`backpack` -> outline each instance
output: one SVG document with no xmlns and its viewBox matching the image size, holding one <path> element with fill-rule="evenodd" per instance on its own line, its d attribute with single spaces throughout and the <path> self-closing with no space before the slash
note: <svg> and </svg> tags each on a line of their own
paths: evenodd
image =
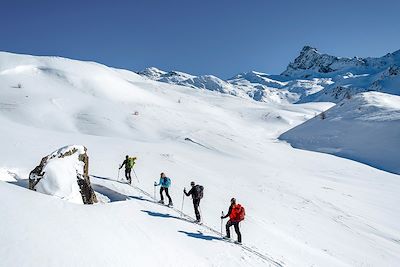
<svg viewBox="0 0 400 267">
<path fill-rule="evenodd" d="M 162 185 L 164 187 L 168 188 L 171 184 L 171 179 L 167 177 L 164 177 L 162 180 L 161 186 Z"/>
<path fill-rule="evenodd" d="M 132 169 L 135 164 L 136 156 L 135 158 L 131 157 L 129 157 L 127 163 L 127 165 L 128 169 Z"/>
<path fill-rule="evenodd" d="M 240 222 L 240 221 L 244 220 L 245 216 L 245 211 L 244 207 L 239 204 L 236 204 L 233 209 L 235 209 L 231 211 L 234 212 L 234 221 Z"/>
<path fill-rule="evenodd" d="M 200 185 L 195 185 L 193 189 L 194 189 L 193 192 L 193 199 L 202 199 L 203 197 L 203 195 L 204 187 Z"/>
</svg>

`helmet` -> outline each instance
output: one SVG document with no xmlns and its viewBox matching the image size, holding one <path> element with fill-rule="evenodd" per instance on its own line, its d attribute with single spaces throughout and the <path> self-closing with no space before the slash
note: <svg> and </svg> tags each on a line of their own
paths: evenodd
<svg viewBox="0 0 400 267">
<path fill-rule="evenodd" d="M 195 182 L 193 181 L 189 184 L 192 186 L 196 185 L 195 184 Z"/>
</svg>

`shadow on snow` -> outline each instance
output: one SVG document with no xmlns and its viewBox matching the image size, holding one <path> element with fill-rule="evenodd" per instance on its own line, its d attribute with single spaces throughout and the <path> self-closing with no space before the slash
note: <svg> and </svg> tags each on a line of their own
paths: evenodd
<svg viewBox="0 0 400 267">
<path fill-rule="evenodd" d="M 220 237 L 208 235 L 204 235 L 201 231 L 197 231 L 197 233 L 188 232 L 184 231 L 178 231 L 179 233 L 183 233 L 190 237 L 194 238 L 201 239 L 209 241 L 214 240 L 224 240 Z"/>
</svg>

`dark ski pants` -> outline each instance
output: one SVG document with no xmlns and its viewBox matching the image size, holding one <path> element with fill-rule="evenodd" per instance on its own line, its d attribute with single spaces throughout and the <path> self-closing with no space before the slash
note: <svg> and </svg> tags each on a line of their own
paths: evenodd
<svg viewBox="0 0 400 267">
<path fill-rule="evenodd" d="M 131 169 L 125 168 L 125 176 L 128 182 L 131 183 L 132 179 L 131 178 Z"/>
<path fill-rule="evenodd" d="M 238 242 L 241 243 L 241 234 L 239 228 L 239 222 L 236 222 L 229 220 L 226 225 L 226 234 L 229 239 L 230 237 L 230 227 L 233 226 L 234 226 L 234 228 L 238 238 Z"/>
<path fill-rule="evenodd" d="M 194 213 L 195 211 L 196 218 L 199 222 L 201 218 L 200 215 L 199 209 L 200 199 L 193 199 Z"/>
<path fill-rule="evenodd" d="M 172 200 L 169 194 L 168 189 L 169 188 L 163 187 L 160 188 L 160 193 L 161 201 L 164 201 L 163 192 L 164 191 L 165 191 L 167 198 L 168 196 L 169 202 L 170 203 L 172 203 Z"/>
</svg>

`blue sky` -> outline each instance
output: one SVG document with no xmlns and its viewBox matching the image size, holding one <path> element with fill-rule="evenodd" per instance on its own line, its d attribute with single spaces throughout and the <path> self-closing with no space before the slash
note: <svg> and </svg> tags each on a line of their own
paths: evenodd
<svg viewBox="0 0 400 267">
<path fill-rule="evenodd" d="M 239 72 L 254 70 L 275 74 L 282 72 L 290 61 L 294 59 L 305 44 L 316 47 L 322 52 L 340 56 L 379 56 L 400 49 L 400 1 L 394 0 L 333 1 L 299 0 L 234 0 L 194 1 L 190 0 L 96 1 L 38 1 L 1 0 L 0 13 L 1 33 L 0 50 L 5 51 L 38 55 L 54 55 L 85 60 L 92 60 L 111 66 L 135 70 L 139 70 L 149 66 L 154 66 L 168 70 L 179 70 L 195 74 L 214 74 L 223 78 L 227 78 Z"/>
</svg>

